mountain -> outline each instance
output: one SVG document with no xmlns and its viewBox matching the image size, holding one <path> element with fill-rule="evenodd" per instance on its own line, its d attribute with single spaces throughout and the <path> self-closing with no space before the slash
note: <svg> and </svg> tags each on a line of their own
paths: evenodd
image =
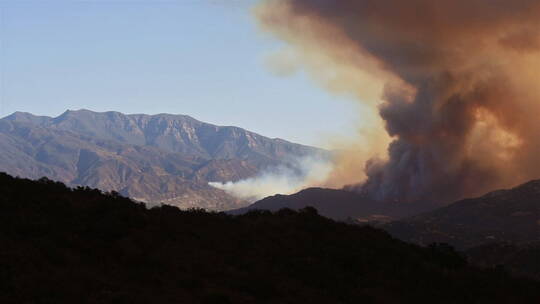
<svg viewBox="0 0 540 304">
<path fill-rule="evenodd" d="M 396 219 L 417 214 L 434 208 L 432 204 L 416 203 L 411 203 L 403 204 L 395 202 L 382 202 L 373 200 L 363 194 L 354 191 L 330 189 L 318 188 L 309 188 L 292 195 L 276 195 L 262 199 L 246 207 L 230 211 L 231 214 L 241 214 L 253 210 L 263 210 L 276 211 L 285 208 L 295 210 L 299 210 L 308 207 L 314 207 L 322 215 L 337 220 L 348 220 L 359 223 L 364 223 L 387 222 Z"/>
<path fill-rule="evenodd" d="M 35 125 L 52 129 L 68 131 L 87 136 L 133 145 L 154 147 L 166 152 L 177 153 L 209 159 L 243 159 L 259 165 L 271 165 L 282 164 L 280 158 L 308 155 L 319 153 L 323 151 L 312 147 L 295 144 L 279 139 L 271 139 L 237 127 L 224 127 L 201 122 L 185 115 L 160 114 L 156 115 L 149 115 L 139 114 L 127 115 L 117 112 L 110 112 L 100 113 L 87 110 L 68 111 L 55 118 L 50 118 L 17 112 L 3 119 L 10 121 L 28 122 Z"/>
<path fill-rule="evenodd" d="M 498 242 L 517 244 L 523 244 L 540 241 L 540 180 L 535 180 L 512 189 L 495 191 L 481 197 L 462 200 L 437 210 L 388 224 L 384 228 L 400 239 L 420 244 L 428 244 L 434 242 L 445 242 L 462 249 Z"/>
<path fill-rule="evenodd" d="M 457 253 L 447 246 L 435 245 L 426 248 L 401 242 L 380 229 L 336 222 L 320 216 L 311 207 L 300 211 L 283 210 L 276 213 L 258 211 L 236 216 L 199 210 L 183 211 L 167 205 L 150 208 L 113 193 L 107 194 L 87 188 L 68 189 L 63 184 L 45 179 L 34 181 L 13 178 L 0 173 L 0 257 L 0 303 L 19 303 L 300 303 L 538 303 L 540 299 L 540 283 L 534 280 L 514 278 L 501 269 L 479 269 L 470 265 Z"/>
<path fill-rule="evenodd" d="M 66 112 L 55 118 L 18 112 L 0 120 L 0 147 L 3 152 L 0 156 L 0 171 L 23 177 L 38 178 L 45 176 L 74 186 L 79 185 L 94 187 L 107 191 L 117 191 L 124 195 L 155 204 L 164 203 L 175 205 L 183 208 L 198 207 L 214 210 L 223 210 L 241 207 L 248 203 L 229 196 L 223 191 L 209 186 L 207 182 L 222 182 L 235 181 L 253 176 L 267 168 L 275 166 L 290 165 L 293 159 L 310 155 L 329 157 L 328 151 L 292 143 L 279 139 L 272 139 L 235 127 L 222 127 L 200 122 L 188 116 L 164 114 L 154 115 L 126 115 L 116 112 L 99 113 L 85 110 Z"/>
</svg>

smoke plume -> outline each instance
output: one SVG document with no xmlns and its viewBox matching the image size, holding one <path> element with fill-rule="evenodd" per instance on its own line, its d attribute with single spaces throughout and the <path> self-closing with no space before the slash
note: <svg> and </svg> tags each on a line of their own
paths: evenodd
<svg viewBox="0 0 540 304">
<path fill-rule="evenodd" d="M 301 158 L 290 160 L 287 165 L 267 169 L 257 176 L 235 182 L 219 183 L 221 182 L 210 182 L 209 185 L 221 189 L 234 196 L 243 199 L 251 201 L 255 201 L 274 194 L 291 194 L 299 191 L 307 187 L 321 185 L 327 179 L 333 167 L 331 160 L 320 157 L 311 156 L 307 156 Z"/>
<path fill-rule="evenodd" d="M 540 2 L 536 0 L 407 0 L 263 0 L 255 12 L 262 28 L 288 43 L 288 58 L 295 58 L 320 83 L 333 92 L 350 94 L 378 111 L 380 119 L 379 138 L 391 138 L 385 158 L 373 158 L 367 162 L 363 171 L 356 169 L 359 177 L 367 175 L 361 189 L 375 199 L 407 201 L 428 200 L 444 202 L 540 177 L 540 48 Z"/>
</svg>

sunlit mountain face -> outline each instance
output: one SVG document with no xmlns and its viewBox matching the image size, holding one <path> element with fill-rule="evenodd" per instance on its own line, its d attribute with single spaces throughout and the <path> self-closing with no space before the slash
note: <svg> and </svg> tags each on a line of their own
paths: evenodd
<svg viewBox="0 0 540 304">
<path fill-rule="evenodd" d="M 70 184 L 94 187 L 108 191 L 113 190 L 136 199 L 155 204 L 164 203 L 187 208 L 196 207 L 217 210 L 234 209 L 245 205 L 250 202 L 230 195 L 224 191 L 208 185 L 209 182 L 234 182 L 254 176 L 268 168 L 290 165 L 289 161 L 299 157 L 316 154 L 327 155 L 323 150 L 291 143 L 278 139 L 272 139 L 235 127 L 222 127 L 200 122 L 188 116 L 164 114 L 158 115 L 126 115 L 116 112 L 99 113 L 85 110 L 67 112 L 55 118 L 31 115 L 27 113 L 16 113 L 0 120 L 0 143 L 3 152 L 0 156 L 0 170 L 23 177 L 38 178 L 44 176 Z"/>
</svg>

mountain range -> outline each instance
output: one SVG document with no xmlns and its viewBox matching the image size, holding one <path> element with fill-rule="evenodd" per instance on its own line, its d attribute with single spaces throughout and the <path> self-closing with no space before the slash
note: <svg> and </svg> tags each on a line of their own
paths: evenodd
<svg viewBox="0 0 540 304">
<path fill-rule="evenodd" d="M 409 242 L 425 245 L 435 242 L 447 243 L 462 250 L 498 243 L 507 243 L 520 247 L 540 241 L 540 179 L 511 189 L 494 191 L 481 197 L 462 200 L 445 206 L 432 202 L 405 203 L 375 201 L 360 193 L 343 190 L 309 188 L 292 195 L 275 195 L 251 204 L 235 198 L 219 189 L 209 186 L 208 182 L 220 182 L 235 181 L 254 176 L 270 167 L 288 165 L 290 159 L 311 155 L 330 156 L 328 151 L 269 138 L 235 127 L 221 127 L 201 122 L 184 115 L 127 115 L 116 112 L 98 113 L 86 110 L 66 112 L 55 118 L 17 112 L 0 120 L 0 170 L 14 175 L 36 179 L 44 176 L 74 186 L 87 186 L 107 191 L 115 191 L 138 200 L 158 204 L 163 203 L 186 208 L 203 208 L 211 210 L 229 210 L 233 214 L 241 214 L 258 209 L 275 211 L 285 208 L 299 210 L 309 206 L 315 207 L 321 215 L 334 219 L 359 224 L 373 224 L 383 228 L 396 237 Z"/>
<path fill-rule="evenodd" d="M 202 122 L 188 116 L 167 114 L 149 115 L 140 114 L 128 115 L 117 112 L 100 113 L 87 110 L 68 111 L 57 117 L 38 116 L 27 113 L 17 112 L 0 120 L 0 170 L 13 175 L 35 179 L 45 177 L 63 182 L 71 186 L 87 186 L 107 191 L 115 191 L 138 200 L 154 204 L 164 203 L 184 208 L 203 208 L 211 210 L 226 210 L 246 206 L 248 202 L 237 199 L 219 189 L 209 186 L 207 182 L 223 182 L 236 181 L 254 176 L 268 168 L 278 166 L 290 166 L 295 158 L 315 155 L 327 157 L 329 153 L 321 149 L 288 142 L 281 139 L 271 139 L 237 127 L 214 125 Z"/>
</svg>

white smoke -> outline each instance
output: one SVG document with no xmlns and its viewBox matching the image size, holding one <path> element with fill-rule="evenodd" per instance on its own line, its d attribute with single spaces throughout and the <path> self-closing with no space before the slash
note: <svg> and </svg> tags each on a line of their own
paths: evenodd
<svg viewBox="0 0 540 304">
<path fill-rule="evenodd" d="M 305 188 L 315 186 L 320 186 L 326 181 L 333 169 L 333 162 L 327 159 L 309 156 L 295 159 L 287 166 L 282 166 L 271 168 L 253 177 L 235 182 L 228 182 L 224 183 L 218 182 L 210 182 L 209 185 L 225 191 L 229 194 L 241 199 L 255 201 L 276 194 L 291 194 L 299 191 Z"/>
</svg>

